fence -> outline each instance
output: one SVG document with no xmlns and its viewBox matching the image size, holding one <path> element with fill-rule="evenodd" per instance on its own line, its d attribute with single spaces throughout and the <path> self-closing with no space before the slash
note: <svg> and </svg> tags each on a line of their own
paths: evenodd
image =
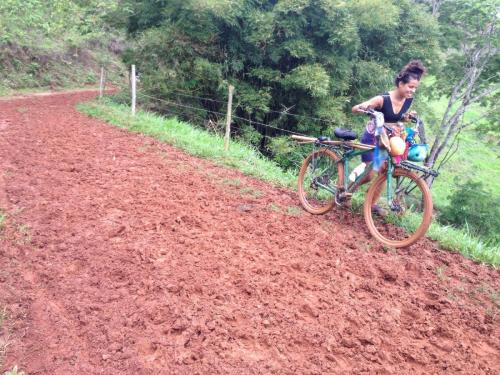
<svg viewBox="0 0 500 375">
<path fill-rule="evenodd" d="M 225 126 L 224 137 L 224 145 L 226 152 L 229 148 L 231 133 L 231 126 L 234 120 L 245 122 L 255 127 L 256 126 L 267 128 L 286 134 L 305 135 L 304 134 L 281 128 L 270 124 L 235 115 L 235 111 L 238 106 L 233 106 L 233 100 L 235 93 L 237 96 L 237 88 L 228 84 L 228 97 L 227 101 L 204 97 L 197 96 L 190 93 L 177 90 L 172 90 L 175 96 L 199 100 L 208 103 L 215 103 L 225 105 L 226 113 L 205 108 L 202 108 L 180 102 L 157 97 L 141 92 L 138 88 L 137 82 L 138 80 L 136 66 L 132 64 L 129 75 L 129 86 L 131 102 L 131 114 L 135 116 L 138 98 L 142 98 L 164 104 L 170 108 L 174 107 L 180 109 L 179 111 L 171 110 L 174 114 L 180 114 L 183 109 L 205 113 L 209 113 L 224 119 Z M 319 118 L 291 113 L 289 107 L 282 111 L 269 110 L 268 113 L 272 113 L 280 116 L 287 116 L 310 121 L 333 124 L 333 121 Z M 102 98 L 108 80 L 106 76 L 105 68 L 101 68 L 101 72 L 99 96 Z M 206 121 L 206 117 L 197 116 Z"/>
</svg>

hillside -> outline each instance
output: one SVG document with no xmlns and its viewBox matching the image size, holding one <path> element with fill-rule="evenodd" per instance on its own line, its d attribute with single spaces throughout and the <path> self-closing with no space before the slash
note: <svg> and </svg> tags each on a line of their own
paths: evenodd
<svg viewBox="0 0 500 375">
<path fill-rule="evenodd" d="M 105 66 L 109 76 L 117 80 L 123 71 L 120 56 L 125 47 L 125 34 L 120 23 L 120 14 L 124 9 L 119 7 L 119 2 L 115 0 L 93 1 L 80 2 L 71 0 L 60 0 L 52 1 L 49 6 L 45 2 L 36 0 L 8 0 L 0 2 L 0 95 L 6 95 L 14 92 L 65 88 L 99 84 L 101 66 Z"/>
<path fill-rule="evenodd" d="M 147 136 L 130 133 L 82 115 L 74 109 L 75 102 L 92 98 L 93 92 L 23 97 L 0 101 L 0 205 L 2 219 L 0 238 L 0 353 L 6 353 L 0 365 L 2 373 L 16 365 L 29 373 L 197 373 L 312 373 L 357 374 L 365 372 L 394 373 L 495 373 L 499 371 L 498 270 L 441 250 L 437 244 L 426 239 L 407 249 L 395 251 L 380 246 L 369 236 L 359 215 L 337 210 L 325 216 L 313 216 L 295 209 L 299 203 L 294 190 L 278 189 L 240 173 L 188 155 Z"/>
</svg>

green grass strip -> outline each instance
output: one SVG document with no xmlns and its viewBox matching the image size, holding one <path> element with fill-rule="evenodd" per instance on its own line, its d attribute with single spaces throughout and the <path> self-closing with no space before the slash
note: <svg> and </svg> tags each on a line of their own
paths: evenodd
<svg viewBox="0 0 500 375">
<path fill-rule="evenodd" d="M 279 186 L 292 188 L 296 186 L 296 176 L 290 172 L 285 172 L 273 162 L 265 158 L 256 150 L 247 145 L 234 140 L 231 141 L 228 153 L 224 149 L 224 141 L 223 137 L 210 133 L 186 123 L 173 118 L 167 119 L 157 114 L 142 111 L 138 111 L 134 117 L 130 113 L 130 108 L 104 100 L 104 101 L 79 104 L 78 109 L 94 117 L 100 118 L 116 126 L 135 132 L 149 135 L 163 142 L 170 144 L 198 157 L 213 160 L 218 164 L 238 169 L 244 173 L 272 183 Z"/>
<path fill-rule="evenodd" d="M 2 232 L 5 226 L 6 218 L 7 220 L 7 216 L 0 208 L 0 233 Z"/>
<path fill-rule="evenodd" d="M 297 176 L 290 172 L 285 172 L 273 162 L 263 157 L 252 147 L 234 140 L 231 141 L 229 153 L 224 151 L 224 139 L 220 136 L 205 131 L 185 122 L 181 122 L 174 118 L 167 119 L 157 114 L 143 111 L 138 111 L 134 117 L 130 113 L 130 107 L 114 103 L 108 100 L 103 100 L 79 104 L 77 109 L 89 115 L 103 120 L 118 127 L 127 129 L 130 131 L 149 135 L 161 141 L 179 148 L 195 156 L 211 160 L 220 165 L 238 169 L 245 174 L 267 181 L 277 186 L 295 189 Z M 439 242 L 443 248 L 459 252 L 468 257 L 480 262 L 496 266 L 500 266 L 500 248 L 498 244 L 487 245 L 464 231 L 433 222 L 428 232 L 427 236 Z M 361 206 L 363 202 L 355 202 L 357 206 Z"/>
<path fill-rule="evenodd" d="M 493 265 L 495 267 L 500 265 L 500 246 L 494 244 L 490 245 L 486 244 L 482 241 L 463 230 L 441 224 L 433 220 L 425 236 L 437 241 L 443 248 L 458 251 L 464 255 L 479 262 Z M 409 215 L 405 215 L 399 225 L 413 233 L 421 221 L 421 217 L 414 213 Z"/>
</svg>

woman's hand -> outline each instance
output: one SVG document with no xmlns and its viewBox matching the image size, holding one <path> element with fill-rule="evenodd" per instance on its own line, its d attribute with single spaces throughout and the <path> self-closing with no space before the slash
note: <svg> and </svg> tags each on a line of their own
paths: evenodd
<svg viewBox="0 0 500 375">
<path fill-rule="evenodd" d="M 352 112 L 355 113 L 362 113 L 366 112 L 367 108 L 367 107 L 364 106 L 360 104 L 361 105 L 356 105 L 352 108 Z"/>
<path fill-rule="evenodd" d="M 408 122 L 417 117 L 417 112 L 415 111 L 410 111 L 412 112 L 408 112 L 403 116 L 402 120 L 405 122 Z"/>
</svg>

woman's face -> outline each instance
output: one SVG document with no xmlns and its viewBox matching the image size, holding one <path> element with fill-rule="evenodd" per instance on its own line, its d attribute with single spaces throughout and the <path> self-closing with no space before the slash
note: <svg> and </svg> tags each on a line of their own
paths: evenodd
<svg viewBox="0 0 500 375">
<path fill-rule="evenodd" d="M 419 85 L 419 80 L 415 79 L 411 79 L 408 83 L 400 82 L 399 81 L 398 89 L 402 95 L 406 98 L 412 98 L 414 94 Z"/>
</svg>

